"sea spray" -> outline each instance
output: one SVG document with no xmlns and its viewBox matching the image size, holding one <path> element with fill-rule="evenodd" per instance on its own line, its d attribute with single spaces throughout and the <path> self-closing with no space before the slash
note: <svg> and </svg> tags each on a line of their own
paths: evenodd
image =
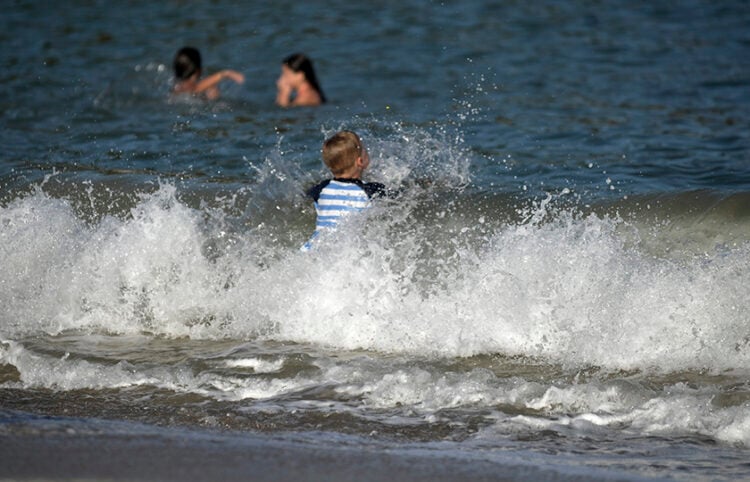
<svg viewBox="0 0 750 482">
<path fill-rule="evenodd" d="M 167 184 L 151 195 L 147 193 L 127 218 L 105 217 L 95 225 L 80 222 L 69 203 L 37 193 L 2 207 L 4 284 L 3 336 L 80 330 L 195 338 L 258 337 L 352 349 L 440 356 L 467 356 L 492 353 L 529 356 L 567 365 L 660 371 L 699 369 L 716 371 L 749 367 L 743 294 L 748 282 L 748 246 L 737 246 L 711 258 L 666 259 L 647 254 L 621 236 L 624 220 L 541 205 L 531 218 L 522 215 L 516 223 L 499 223 L 485 206 L 480 231 L 462 228 L 462 216 L 444 205 L 434 191 L 421 191 L 396 201 L 388 200 L 344 224 L 313 253 L 300 253 L 295 247 L 279 248 L 257 231 L 221 245 L 214 241 L 225 236 L 224 225 L 179 202 L 175 187 Z"/>
</svg>

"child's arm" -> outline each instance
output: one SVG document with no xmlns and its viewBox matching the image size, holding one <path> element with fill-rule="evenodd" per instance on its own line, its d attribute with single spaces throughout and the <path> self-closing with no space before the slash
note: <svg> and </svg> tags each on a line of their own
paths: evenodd
<svg viewBox="0 0 750 482">
<path fill-rule="evenodd" d="M 384 184 L 375 182 L 370 182 L 366 183 L 362 183 L 361 186 L 365 191 L 369 198 L 386 198 L 391 199 L 399 197 L 402 194 L 400 190 L 395 190 L 385 186 Z"/>
</svg>

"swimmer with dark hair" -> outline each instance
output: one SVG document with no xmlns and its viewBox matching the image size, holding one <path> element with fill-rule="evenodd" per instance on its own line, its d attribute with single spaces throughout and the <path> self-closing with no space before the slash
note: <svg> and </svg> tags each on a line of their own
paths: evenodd
<svg viewBox="0 0 750 482">
<path fill-rule="evenodd" d="M 218 98 L 220 94 L 218 86 L 221 81 L 227 79 L 231 80 L 239 84 L 243 83 L 245 79 L 243 74 L 233 70 L 222 70 L 205 78 L 201 78 L 202 70 L 200 53 L 196 48 L 190 47 L 183 47 L 176 54 L 173 62 L 175 78 L 175 83 L 172 92 L 176 94 L 182 94 L 184 93 L 203 96 L 207 99 L 212 100 Z"/>
<path fill-rule="evenodd" d="M 311 61 L 307 56 L 298 53 L 290 56 L 283 60 L 280 75 L 277 81 L 277 92 L 276 103 L 282 107 L 305 106 L 316 106 L 326 102 L 326 98 L 318 81 Z"/>
</svg>

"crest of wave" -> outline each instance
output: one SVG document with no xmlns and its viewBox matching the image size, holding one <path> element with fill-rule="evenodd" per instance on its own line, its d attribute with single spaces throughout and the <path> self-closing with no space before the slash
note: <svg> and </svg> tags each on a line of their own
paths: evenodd
<svg viewBox="0 0 750 482">
<path fill-rule="evenodd" d="M 225 288 L 231 272 L 224 269 L 223 262 L 232 263 L 231 248 L 217 261 L 209 252 L 216 243 L 209 241 L 224 234 L 204 219 L 207 215 L 177 202 L 174 186 L 164 185 L 156 192 L 145 196 L 126 219 L 106 217 L 92 226 L 79 219 L 68 201 L 50 198 L 40 191 L 28 197 L 18 199 L 0 210 L 2 250 L 0 257 L 3 267 L 0 301 L 4 307 L 0 320 L 0 329 L 7 336 L 40 331 L 53 334 L 66 330 L 102 330 L 115 333 L 151 332 L 176 336 L 217 336 L 218 330 L 210 321 L 228 317 L 226 308 L 233 305 L 225 298 L 232 293 Z"/>
<path fill-rule="evenodd" d="M 273 337 L 353 349 L 368 349 L 442 356 L 466 356 L 482 353 L 532 356 L 567 365 L 663 371 L 690 369 L 749 369 L 747 313 L 743 300 L 750 277 L 747 270 L 748 246 L 711 258 L 665 259 L 642 253 L 629 239 L 636 237 L 622 220 L 594 215 L 582 216 L 571 210 L 553 211 L 542 205 L 539 212 L 521 223 L 499 226 L 485 239 L 468 242 L 452 239 L 455 248 L 448 257 L 430 258 L 423 230 L 389 233 L 387 224 L 377 224 L 377 213 L 366 227 L 347 225 L 313 255 L 295 255 L 259 274 L 265 293 L 248 302 L 248 310 L 260 315 L 273 327 Z M 255 296 L 249 291 L 242 299 L 251 300 Z"/>
</svg>

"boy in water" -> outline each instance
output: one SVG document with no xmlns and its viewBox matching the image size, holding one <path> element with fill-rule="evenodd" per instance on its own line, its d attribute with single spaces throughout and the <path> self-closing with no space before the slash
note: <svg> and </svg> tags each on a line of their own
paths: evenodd
<svg viewBox="0 0 750 482">
<path fill-rule="evenodd" d="M 192 47 L 183 47 L 177 52 L 174 61 L 175 84 L 173 89 L 173 93 L 178 94 L 182 93 L 199 94 L 203 95 L 209 100 L 214 100 L 219 97 L 219 93 L 218 84 L 225 79 L 229 79 L 239 84 L 244 83 L 244 75 L 234 70 L 222 70 L 201 80 L 201 56 L 198 50 Z"/>
<path fill-rule="evenodd" d="M 303 252 L 311 249 L 313 240 L 318 236 L 321 231 L 334 229 L 341 218 L 349 213 L 360 211 L 368 207 L 373 196 L 381 196 L 387 194 L 384 185 L 379 183 L 364 183 L 361 179 L 362 173 L 368 168 L 370 161 L 368 153 L 358 135 L 351 131 L 344 130 L 337 133 L 324 142 L 322 150 L 323 161 L 333 174 L 333 178 L 320 183 L 308 191 L 308 195 L 313 198 L 317 214 L 316 228 L 309 241 L 302 248 Z"/>
</svg>

